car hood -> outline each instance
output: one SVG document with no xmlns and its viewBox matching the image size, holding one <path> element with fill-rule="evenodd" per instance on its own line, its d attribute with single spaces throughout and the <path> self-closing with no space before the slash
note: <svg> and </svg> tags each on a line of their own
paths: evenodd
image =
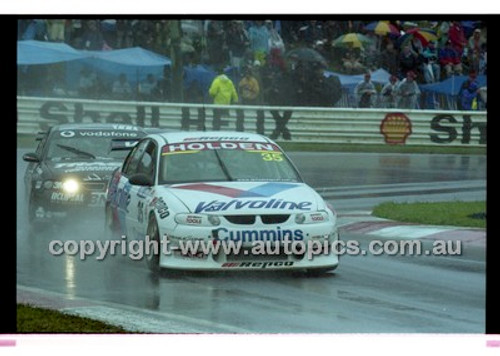
<svg viewBox="0 0 500 356">
<path fill-rule="evenodd" d="M 310 187 L 303 183 L 259 182 L 219 182 L 215 183 L 200 183 L 178 184 L 161 187 L 181 200 L 191 213 L 208 213 L 233 215 L 244 214 L 286 214 L 318 210 L 323 201 L 319 195 Z"/>
<path fill-rule="evenodd" d="M 92 160 L 94 161 L 75 161 L 53 162 L 45 162 L 48 174 L 53 180 L 67 176 L 75 176 L 80 177 L 83 181 L 105 180 L 109 179 L 115 169 L 121 166 L 121 162 L 112 160 L 98 161 Z"/>
</svg>

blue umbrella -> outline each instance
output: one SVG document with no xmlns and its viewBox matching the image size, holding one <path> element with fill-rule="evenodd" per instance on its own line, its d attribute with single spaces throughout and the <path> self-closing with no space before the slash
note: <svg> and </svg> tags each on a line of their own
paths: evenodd
<svg viewBox="0 0 500 356">
<path fill-rule="evenodd" d="M 477 28 L 480 22 L 481 21 L 462 21 L 460 22 L 463 28 L 466 37 L 470 37 L 472 34 L 475 28 Z"/>
</svg>

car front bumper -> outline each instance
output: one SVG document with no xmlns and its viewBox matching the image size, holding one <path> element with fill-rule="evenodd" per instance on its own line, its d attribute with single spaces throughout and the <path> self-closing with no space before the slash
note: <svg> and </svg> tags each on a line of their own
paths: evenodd
<svg viewBox="0 0 500 356">
<path fill-rule="evenodd" d="M 84 191 L 71 195 L 59 191 L 49 190 L 40 190 L 35 191 L 29 204 L 30 211 L 29 216 L 31 223 L 41 223 L 46 224 L 64 222 L 81 221 L 83 217 L 94 216 L 103 216 L 103 209 L 106 197 L 105 192 L 99 191 Z"/>
<path fill-rule="evenodd" d="M 334 269 L 339 264 L 339 258 L 335 247 L 339 237 L 336 225 L 329 223 L 306 225 L 256 226 L 249 228 L 219 227 L 215 228 L 178 225 L 173 229 L 160 228 L 161 235 L 160 262 L 160 267 L 171 269 L 194 270 L 263 270 Z"/>
</svg>

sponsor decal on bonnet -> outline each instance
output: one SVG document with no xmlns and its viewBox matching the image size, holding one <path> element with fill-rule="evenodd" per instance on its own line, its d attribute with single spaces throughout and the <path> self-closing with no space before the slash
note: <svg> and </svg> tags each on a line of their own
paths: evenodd
<svg viewBox="0 0 500 356">
<path fill-rule="evenodd" d="M 233 210 L 237 210 L 245 208 L 252 209 L 278 209 L 297 210 L 306 211 L 311 210 L 312 202 L 304 201 L 300 202 L 286 201 L 282 199 L 258 200 L 250 200 L 235 199 L 228 201 L 220 201 L 214 200 L 210 202 L 200 202 L 195 209 L 194 213 L 209 212 L 214 212 L 225 211 L 231 208 Z"/>
</svg>

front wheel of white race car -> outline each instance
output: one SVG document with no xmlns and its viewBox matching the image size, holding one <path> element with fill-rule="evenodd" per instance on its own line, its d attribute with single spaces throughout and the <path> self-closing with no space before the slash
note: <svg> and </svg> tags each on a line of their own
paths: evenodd
<svg viewBox="0 0 500 356">
<path fill-rule="evenodd" d="M 155 273 L 155 274 L 159 272 L 160 268 L 159 262 L 160 256 L 160 247 L 159 242 L 160 242 L 158 225 L 154 214 L 151 214 L 149 218 L 147 230 L 147 235 L 152 243 L 152 245 L 157 245 L 158 247 L 155 252 L 155 248 L 151 248 L 149 252 L 146 256 L 146 261 L 149 268 L 151 272 Z"/>
<path fill-rule="evenodd" d="M 307 269 L 306 271 L 306 275 L 309 277 L 319 277 L 323 276 L 329 272 L 333 271 L 338 267 L 336 266 L 332 267 L 322 268 L 315 268 Z"/>
<path fill-rule="evenodd" d="M 104 239 L 110 239 L 119 238 L 118 233 L 115 225 L 113 219 L 113 215 L 111 207 L 110 207 L 108 203 L 105 208 L 105 220 L 103 228 Z"/>
</svg>

